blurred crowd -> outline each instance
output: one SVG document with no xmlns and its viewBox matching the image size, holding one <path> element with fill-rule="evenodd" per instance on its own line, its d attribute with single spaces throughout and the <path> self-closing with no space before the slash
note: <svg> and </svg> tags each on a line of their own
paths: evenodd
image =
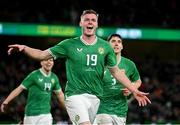
<svg viewBox="0 0 180 125">
<path fill-rule="evenodd" d="M 180 0 L 162 0 L 164 1 L 154 0 L 143 1 L 137 0 L 113 0 L 105 2 L 94 0 L 75 0 L 77 1 L 69 0 L 62 1 L 60 0 L 39 0 L 35 2 L 27 0 L 27 1 L 22 0 L 18 0 L 14 1 L 7 0 L 0 4 L 0 22 L 16 22 L 35 23 L 56 24 L 60 24 L 77 25 L 79 21 L 79 17 L 84 9 L 93 9 L 97 11 L 100 15 L 99 22 L 100 20 L 100 26 L 107 26 L 130 27 L 148 27 L 171 28 L 180 28 L 180 18 L 179 14 L 180 10 Z"/>
<path fill-rule="evenodd" d="M 180 100 L 180 64 L 178 61 L 172 60 L 161 61 L 157 56 L 151 55 L 147 55 L 147 57 L 143 60 L 137 60 L 135 61 L 140 72 L 141 78 L 143 82 L 143 83 L 140 89 L 141 89 L 150 93 L 149 97 L 152 101 L 152 104 L 147 106 L 143 108 L 139 107 L 135 101 L 135 100 L 129 104 L 129 108 L 128 121 L 132 122 L 136 121 L 144 124 L 147 123 L 170 123 L 179 124 L 180 122 L 180 106 L 179 108 Z"/>
<path fill-rule="evenodd" d="M 180 64 L 178 61 L 174 61 L 170 60 L 165 62 L 158 60 L 158 57 L 148 56 L 143 60 L 134 60 L 139 70 L 143 83 L 140 89 L 150 93 L 149 97 L 153 103 L 145 107 L 139 107 L 135 99 L 129 102 L 129 110 L 127 122 L 130 123 L 165 123 L 169 122 L 173 123 L 179 123 L 180 117 L 180 106 L 179 108 L 180 100 L 180 92 L 179 94 L 180 88 Z M 0 101 L 2 102 L 5 97 L 17 86 L 18 86 L 26 75 L 36 68 L 40 67 L 39 62 L 33 60 L 27 57 L 17 53 L 16 55 L 9 56 L 5 55 L 1 55 L 1 59 L 4 61 L 0 61 Z M 24 94 L 22 94 L 10 104 L 6 114 L 0 113 L 0 121 L 12 120 L 13 121 L 20 121 L 24 114 L 24 108 L 27 96 L 25 91 Z M 62 122 L 66 123 L 70 121 L 69 120 L 67 113 L 62 109 L 58 106 L 58 104 L 54 96 L 53 95 L 52 102 L 52 112 L 55 122 Z M 61 85 L 64 91 L 66 80 L 65 67 L 64 60 L 56 60 L 53 70 L 58 76 L 60 80 Z"/>
</svg>

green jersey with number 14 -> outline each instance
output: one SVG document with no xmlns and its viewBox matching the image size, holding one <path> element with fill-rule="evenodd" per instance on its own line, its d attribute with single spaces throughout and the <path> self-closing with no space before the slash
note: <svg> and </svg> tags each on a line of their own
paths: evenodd
<svg viewBox="0 0 180 125">
<path fill-rule="evenodd" d="M 28 90 L 28 97 L 26 106 L 25 111 L 25 115 L 30 116 L 34 116 L 42 114 L 46 114 L 50 113 L 51 105 L 50 100 L 51 102 L 51 95 L 53 90 L 56 91 L 60 91 L 61 89 L 59 81 L 57 76 L 52 72 L 48 75 L 47 75 L 40 69 L 32 72 L 23 80 L 21 86 Z"/>
</svg>

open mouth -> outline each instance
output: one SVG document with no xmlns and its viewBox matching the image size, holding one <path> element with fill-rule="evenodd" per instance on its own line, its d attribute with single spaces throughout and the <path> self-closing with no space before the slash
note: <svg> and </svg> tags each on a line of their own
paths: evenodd
<svg viewBox="0 0 180 125">
<path fill-rule="evenodd" d="M 92 26 L 88 26 L 88 27 L 86 28 L 90 30 L 94 28 Z"/>
<path fill-rule="evenodd" d="M 118 47 L 114 47 L 114 49 L 118 50 L 120 48 Z"/>
</svg>

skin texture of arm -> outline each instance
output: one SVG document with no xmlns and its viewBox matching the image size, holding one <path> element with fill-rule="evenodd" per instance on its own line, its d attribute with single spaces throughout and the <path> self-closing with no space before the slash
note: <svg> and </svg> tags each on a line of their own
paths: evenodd
<svg viewBox="0 0 180 125">
<path fill-rule="evenodd" d="M 47 51 L 49 50 L 44 50 L 44 51 L 37 49 L 29 47 L 24 45 L 15 44 L 13 45 L 9 45 L 8 48 L 9 46 L 8 54 L 10 55 L 13 51 L 22 52 L 26 54 L 28 56 L 36 60 L 40 60 L 39 61 L 47 59 L 52 58 L 52 55 Z"/>
<path fill-rule="evenodd" d="M 19 86 L 11 92 L 1 105 L 1 111 L 4 112 L 5 105 L 6 105 L 16 97 L 23 91 L 23 88 L 20 86 Z"/>
<path fill-rule="evenodd" d="M 133 93 L 133 95 L 138 102 L 139 104 L 139 106 L 144 106 L 152 102 L 145 96 L 149 94 L 147 93 L 146 93 L 139 91 L 134 85 L 133 86 L 131 82 L 127 77 L 124 72 L 122 72 L 117 66 L 109 69 L 111 73 L 114 77 L 115 78 L 126 87 Z"/>
<path fill-rule="evenodd" d="M 138 89 L 141 85 L 142 82 L 139 78 L 138 80 L 132 83 L 134 87 Z M 122 89 L 124 96 L 128 96 L 132 93 L 126 88 Z"/>
<path fill-rule="evenodd" d="M 63 108 L 64 109 L 65 109 L 64 98 L 64 94 L 62 90 L 61 91 L 55 92 L 55 93 L 57 97 L 59 102 L 59 106 Z"/>
<path fill-rule="evenodd" d="M 131 83 L 131 82 L 127 77 L 124 72 L 123 72 L 116 66 L 112 68 L 109 68 L 109 69 L 111 73 L 114 77 L 115 78 L 126 87 L 133 93 L 135 92 L 136 93 L 138 91 L 137 88 L 134 87 Z"/>
</svg>

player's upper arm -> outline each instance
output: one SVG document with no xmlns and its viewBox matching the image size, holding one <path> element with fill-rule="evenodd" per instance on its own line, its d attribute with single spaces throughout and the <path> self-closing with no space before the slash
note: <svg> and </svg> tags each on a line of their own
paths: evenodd
<svg viewBox="0 0 180 125">
<path fill-rule="evenodd" d="M 53 90 L 53 92 L 57 95 L 61 94 L 62 93 L 62 89 L 61 88 L 57 90 Z"/>
</svg>

